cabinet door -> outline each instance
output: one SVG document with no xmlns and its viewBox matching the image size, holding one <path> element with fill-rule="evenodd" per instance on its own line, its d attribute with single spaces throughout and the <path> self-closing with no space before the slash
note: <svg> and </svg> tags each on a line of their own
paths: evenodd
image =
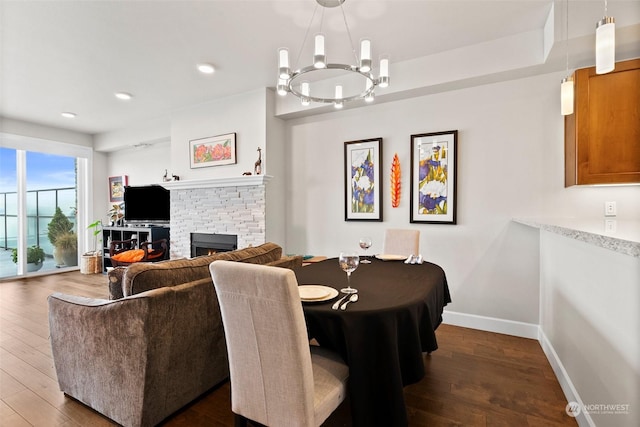
<svg viewBox="0 0 640 427">
<path fill-rule="evenodd" d="M 580 184 L 597 184 L 640 183 L 640 59 L 616 63 L 616 71 L 601 75 L 595 74 L 595 67 L 577 70 L 574 75 L 575 89 L 575 114 L 565 117 L 565 186 Z"/>
</svg>

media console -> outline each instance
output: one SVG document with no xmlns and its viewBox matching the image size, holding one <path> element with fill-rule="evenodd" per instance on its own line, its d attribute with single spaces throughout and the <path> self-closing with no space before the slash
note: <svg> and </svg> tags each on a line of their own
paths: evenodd
<svg viewBox="0 0 640 427">
<path fill-rule="evenodd" d="M 161 239 L 167 239 L 167 244 L 169 244 L 169 234 L 170 230 L 169 226 L 160 226 L 148 225 L 150 226 L 136 225 L 132 226 L 113 227 L 110 226 L 104 227 L 102 232 L 103 272 L 107 272 L 107 267 L 113 267 L 110 259 L 109 252 L 111 241 L 126 240 L 137 238 L 137 248 L 142 243 L 146 241 L 155 241 Z"/>
</svg>

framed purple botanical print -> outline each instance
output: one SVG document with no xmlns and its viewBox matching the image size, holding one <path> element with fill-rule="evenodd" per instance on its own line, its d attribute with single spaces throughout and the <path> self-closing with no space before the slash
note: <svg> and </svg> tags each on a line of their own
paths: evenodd
<svg viewBox="0 0 640 427">
<path fill-rule="evenodd" d="M 427 223 L 456 224 L 456 216 L 457 200 L 456 196 L 457 152 L 457 130 L 449 131 L 411 135 L 411 170 L 410 223 Z"/>
<path fill-rule="evenodd" d="M 344 147 L 345 169 L 345 221 L 382 221 L 382 199 L 381 195 L 382 187 L 381 175 L 382 157 L 382 137 L 362 140 L 345 142 Z"/>
</svg>

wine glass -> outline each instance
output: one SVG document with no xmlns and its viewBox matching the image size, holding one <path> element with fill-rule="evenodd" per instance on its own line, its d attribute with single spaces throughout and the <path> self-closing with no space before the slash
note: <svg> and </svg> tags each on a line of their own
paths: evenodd
<svg viewBox="0 0 640 427">
<path fill-rule="evenodd" d="M 355 271 L 359 264 L 359 256 L 357 253 L 349 252 L 341 252 L 339 258 L 339 264 L 342 270 L 346 272 L 347 276 L 348 287 L 341 289 L 341 293 L 351 294 L 359 292 L 350 286 L 350 276 L 353 271 Z"/>
<path fill-rule="evenodd" d="M 372 241 L 370 237 L 361 237 L 359 241 L 359 245 L 366 253 L 366 250 L 370 248 L 372 244 Z M 360 263 L 367 264 L 371 263 L 371 261 L 363 256 L 363 258 L 360 262 Z"/>
</svg>

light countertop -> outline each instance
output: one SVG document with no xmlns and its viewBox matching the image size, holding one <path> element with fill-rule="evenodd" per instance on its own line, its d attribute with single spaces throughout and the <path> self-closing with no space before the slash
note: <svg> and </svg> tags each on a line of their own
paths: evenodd
<svg viewBox="0 0 640 427">
<path fill-rule="evenodd" d="M 551 218 L 514 218 L 512 221 L 525 225 L 541 229 L 611 250 L 635 257 L 640 257 L 640 221 L 627 221 L 617 220 L 613 218 L 601 219 Z"/>
</svg>

